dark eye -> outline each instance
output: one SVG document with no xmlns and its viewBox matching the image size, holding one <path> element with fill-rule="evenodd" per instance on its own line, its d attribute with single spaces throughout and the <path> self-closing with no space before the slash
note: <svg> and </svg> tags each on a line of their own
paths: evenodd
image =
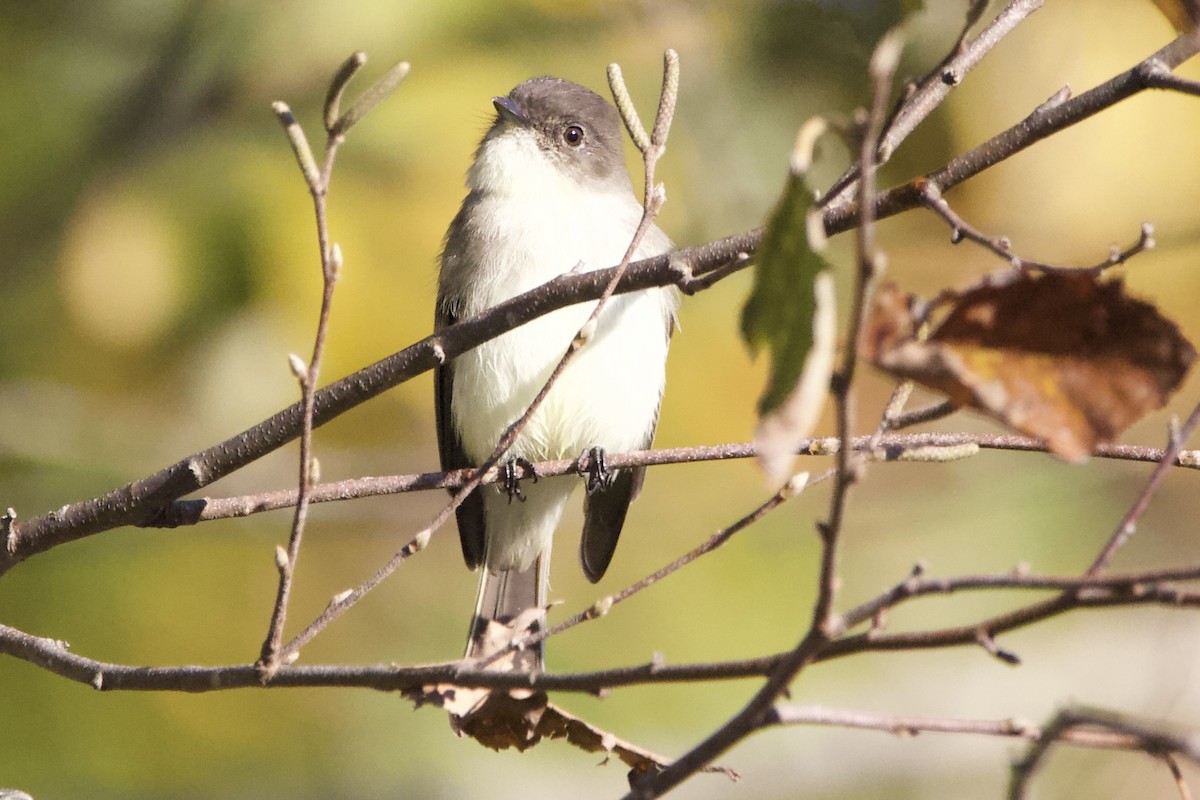
<svg viewBox="0 0 1200 800">
<path fill-rule="evenodd" d="M 562 133 L 562 139 L 569 147 L 580 147 L 583 143 L 585 135 L 583 128 L 577 125 L 570 125 L 565 128 Z"/>
</svg>

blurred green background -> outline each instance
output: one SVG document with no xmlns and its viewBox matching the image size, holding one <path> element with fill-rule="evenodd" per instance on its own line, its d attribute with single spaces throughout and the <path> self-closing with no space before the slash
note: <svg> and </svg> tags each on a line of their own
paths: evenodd
<svg viewBox="0 0 1200 800">
<path fill-rule="evenodd" d="M 320 295 L 310 202 L 269 102 L 288 101 L 316 144 L 321 99 L 333 69 L 355 49 L 372 57 L 352 94 L 400 58 L 414 65 L 404 86 L 353 131 L 338 160 L 330 200 L 331 233 L 346 254 L 323 377 L 332 381 L 429 333 L 440 239 L 464 194 L 463 176 L 496 96 L 532 74 L 559 74 L 604 91 L 604 65 L 619 61 L 645 116 L 651 114 L 665 47 L 681 53 L 683 82 L 669 153 L 659 169 L 670 199 L 659 222 L 683 246 L 757 226 L 778 195 L 794 130 L 812 113 L 846 113 L 864 101 L 863 58 L 902 2 L 792 3 L 585 2 L 564 0 L 328 3 L 44 0 L 6 4 L 0 19 L 0 113 L 5 121 L 1 167 L 0 503 L 27 517 L 119 486 L 248 427 L 296 399 L 287 353 L 308 353 Z M 498 755 L 451 734 L 443 714 L 373 691 L 237 691 L 198 695 L 97 693 L 12 658 L 0 660 L 0 783 L 48 798 L 348 797 L 615 797 L 624 789 L 625 769 L 558 744 Z M 949 195 L 956 209 L 1030 258 L 1093 264 L 1152 220 L 1160 246 L 1128 268 L 1129 284 L 1200 339 L 1200 101 L 1160 92 L 1140 96 L 1006 163 Z M 256 657 L 274 592 L 273 552 L 291 518 L 280 512 L 174 531 L 117 530 L 37 556 L 0 580 L 0 620 L 108 662 L 157 665 L 250 662 Z M 953 466 L 877 465 L 852 495 L 839 600 L 848 607 L 895 582 L 920 558 L 937 574 L 1005 571 L 1022 562 L 1045 574 L 1082 569 L 1142 486 L 1148 466 L 1094 462 L 1081 469 L 1038 455 L 988 454 Z M 1013 670 L 975 649 L 856 658 L 809 669 L 794 687 L 793 701 L 892 713 L 1041 720 L 1069 701 L 1191 724 L 1200 712 L 1200 621 L 1183 611 L 1138 609 L 1070 615 L 1001 639 L 1025 661 Z M 670 663 L 761 655 L 793 644 L 807 622 L 815 572 L 813 523 L 826 513 L 827 489 L 805 494 L 713 555 L 548 647 L 554 671 L 642 663 L 658 652 Z M 997 48 L 885 169 L 885 184 L 932 168 L 1021 118 L 1066 83 L 1079 92 L 1140 60 L 1174 35 L 1144 0 L 1050 3 Z M 679 792 L 681 797 L 997 797 L 1018 744 L 977 738 L 789 728 L 758 735 L 721 759 L 744 775 L 740 785 L 701 775 Z M 654 469 L 607 578 L 591 588 L 575 562 L 578 510 L 564 523 L 552 573 L 562 616 L 646 574 L 747 512 L 770 492 L 749 462 Z M 303 653 L 305 663 L 414 663 L 458 656 L 476 588 L 449 529 Z M 735 333 L 748 274 L 684 302 L 657 442 L 664 447 L 748 439 L 763 366 L 750 362 Z M 317 506 L 312 513 L 292 609 L 292 629 L 312 618 L 333 594 L 362 581 L 445 502 L 435 493 Z M 315 440 L 324 480 L 436 469 L 430 379 L 426 375 L 320 429 Z M 603 700 L 564 694 L 554 699 L 604 728 L 660 753 L 680 754 L 742 705 L 756 682 L 622 689 Z M 1000 263 L 969 245 L 953 247 L 941 221 L 915 212 L 880 226 L 891 275 L 916 292 L 963 284 Z M 1144 755 L 1057 751 L 1040 786 L 1043 797 L 1172 797 L 1167 770 Z M 1174 473 L 1117 564 L 1125 569 L 1197 562 L 1197 474 Z M 954 41 L 962 4 L 932 1 L 912 21 L 903 72 L 922 75 Z M 891 615 L 894 630 L 964 622 L 1012 605 L 1012 597 L 967 595 L 912 604 Z M 211 487 L 214 496 L 274 489 L 294 482 L 294 446 Z M 1126 441 L 1161 445 L 1169 413 L 1185 413 L 1200 396 L 1194 377 L 1170 407 L 1128 432 Z M 889 384 L 864 374 L 859 406 L 862 431 L 879 412 Z M 847 155 L 832 145 L 820 181 L 836 176 Z M 988 424 L 959 414 L 941 428 L 983 430 Z M 847 265 L 844 236 L 833 255 Z"/>
</svg>

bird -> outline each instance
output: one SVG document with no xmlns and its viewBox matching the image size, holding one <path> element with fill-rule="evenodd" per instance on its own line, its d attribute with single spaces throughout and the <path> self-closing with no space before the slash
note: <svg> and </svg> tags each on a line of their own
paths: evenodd
<svg viewBox="0 0 1200 800">
<path fill-rule="evenodd" d="M 607 471 L 604 453 L 649 448 L 655 434 L 665 382 L 667 352 L 677 316 L 678 292 L 669 287 L 614 295 L 602 311 L 593 333 L 563 372 L 507 453 L 505 485 L 476 487 L 455 510 L 465 564 L 482 572 L 465 660 L 487 658 L 525 629 L 539 630 L 548 599 L 550 555 L 554 532 L 579 478 L 569 475 L 514 482 L 515 465 L 591 455 L 580 548 L 583 573 L 597 583 L 609 566 L 631 501 L 639 494 L 646 474 L 644 466 Z M 624 163 L 620 117 L 613 105 L 581 84 L 544 75 L 523 81 L 505 96 L 492 98 L 496 117 L 481 140 L 466 178 L 468 193 L 448 229 L 441 254 L 434 331 L 440 331 L 563 274 L 608 268 L 620 263 L 644 214 Z M 436 428 L 442 470 L 476 467 L 490 456 L 503 432 L 527 409 L 595 307 L 592 301 L 559 309 L 482 344 L 439 366 L 435 378 Z M 632 256 L 633 261 L 670 252 L 673 243 L 661 229 L 651 223 Z M 515 652 L 514 669 L 544 670 L 541 643 Z M 493 622 L 509 632 L 496 644 Z"/>
</svg>

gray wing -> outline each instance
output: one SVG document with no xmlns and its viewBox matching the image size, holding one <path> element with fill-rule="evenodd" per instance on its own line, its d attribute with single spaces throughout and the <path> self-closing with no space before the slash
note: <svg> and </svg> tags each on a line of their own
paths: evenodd
<svg viewBox="0 0 1200 800">
<path fill-rule="evenodd" d="M 611 485 L 585 498 L 585 519 L 581 542 L 580 558 L 585 575 L 593 583 L 600 581 L 611 562 L 630 504 L 639 494 L 645 479 L 645 467 L 633 467 L 617 472 Z M 669 251 L 671 247 L 670 239 L 656 226 L 652 225 L 634 259 Z M 665 334 L 669 340 L 673 336 L 678 295 L 674 290 L 666 294 L 664 310 L 666 327 Z M 647 449 L 651 446 L 657 426 L 659 409 L 655 409 L 655 417 L 640 448 Z"/>
<path fill-rule="evenodd" d="M 467 454 L 452 418 L 452 408 L 454 364 L 450 362 L 435 368 L 435 410 L 438 446 L 442 471 L 475 466 Z M 474 570 L 484 562 L 486 537 L 483 497 L 479 486 L 464 499 L 456 511 L 461 547 L 467 566 Z M 435 316 L 435 331 L 439 331 L 453 324 L 456 320 L 445 298 L 439 296 Z"/>
<path fill-rule="evenodd" d="M 645 466 L 618 470 L 611 485 L 585 497 L 585 519 L 581 542 L 580 558 L 585 575 L 593 583 L 598 582 L 606 571 L 612 559 L 630 504 L 640 492 L 645 476 Z M 652 431 L 642 448 L 648 448 L 653 437 Z"/>
<path fill-rule="evenodd" d="M 631 502 L 639 495 L 645 479 L 646 467 L 633 467 L 618 471 L 609 487 L 586 496 L 584 507 L 585 518 L 581 541 L 580 557 L 584 573 L 591 582 L 596 583 L 602 578 L 612 559 Z M 651 447 L 657 426 L 659 409 L 655 409 L 654 419 L 640 448 L 645 450 Z M 667 337 L 671 337 L 674 326 L 673 313 L 668 320 Z"/>
</svg>

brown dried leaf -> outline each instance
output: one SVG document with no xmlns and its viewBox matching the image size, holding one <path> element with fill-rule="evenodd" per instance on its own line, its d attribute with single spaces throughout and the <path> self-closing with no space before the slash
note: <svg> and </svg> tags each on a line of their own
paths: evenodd
<svg viewBox="0 0 1200 800">
<path fill-rule="evenodd" d="M 954 404 L 975 408 L 1028 435 L 1044 438 L 1052 452 L 1071 461 L 1085 460 L 1099 443 L 1108 442 L 1149 411 L 1160 408 L 1182 381 L 1196 353 L 1174 324 L 1149 304 L 1126 296 L 1120 279 L 1102 280 L 1090 272 L 1073 273 L 1016 274 L 1008 280 L 988 282 L 956 296 L 941 321 L 926 339 L 918 339 L 911 299 L 890 282 L 879 290 L 864 342 L 865 355 L 881 369 L 947 394 Z"/>
<path fill-rule="evenodd" d="M 469 736 L 485 746 L 498 751 L 510 748 L 524 751 L 546 739 L 562 739 L 587 752 L 604 752 L 607 757 L 615 755 L 630 768 L 630 781 L 659 771 L 670 764 L 670 760 L 622 740 L 550 704 L 544 691 L 526 688 L 500 689 L 461 687 L 450 682 L 423 686 L 404 693 L 416 706 L 435 705 L 448 712 L 451 728 L 460 736 Z M 506 625 L 493 619 L 480 633 L 473 652 L 479 653 L 463 665 L 495 672 L 527 672 L 540 668 L 540 660 L 531 649 L 508 649 L 515 639 L 541 624 L 547 608 L 528 609 Z M 738 774 L 724 767 L 709 767 L 705 771 L 722 773 L 736 781 Z"/>
<path fill-rule="evenodd" d="M 670 764 L 671 760 L 623 740 L 549 703 L 544 692 L 520 689 L 510 690 L 460 687 L 450 684 L 435 684 L 405 694 L 419 706 L 429 704 L 444 708 L 449 714 L 452 729 L 461 736 L 465 735 L 496 751 L 514 747 L 522 752 L 546 738 L 561 739 L 586 752 L 602 752 L 606 758 L 614 755 L 630 768 L 630 781 L 660 771 Z M 728 767 L 710 766 L 703 771 L 724 774 L 732 780 L 738 780 L 740 776 Z"/>
<path fill-rule="evenodd" d="M 615 755 L 630 768 L 630 780 L 658 772 L 669 764 L 670 760 L 622 740 L 549 703 L 545 691 L 524 688 L 500 689 L 461 687 L 448 682 L 424 686 L 405 693 L 418 707 L 429 704 L 443 708 L 448 714 L 451 727 L 459 736 L 469 736 L 485 746 L 498 751 L 510 748 L 524 751 L 546 739 L 563 739 L 585 752 L 603 752 L 607 757 Z M 489 672 L 524 672 L 537 668 L 538 660 L 529 650 L 506 650 L 515 637 L 524 633 L 544 617 L 545 608 L 527 611 L 508 626 L 494 621 L 482 632 L 479 657 L 467 665 L 485 664 Z M 724 773 L 736 781 L 737 773 L 722 767 L 711 767 L 705 771 Z"/>
</svg>

